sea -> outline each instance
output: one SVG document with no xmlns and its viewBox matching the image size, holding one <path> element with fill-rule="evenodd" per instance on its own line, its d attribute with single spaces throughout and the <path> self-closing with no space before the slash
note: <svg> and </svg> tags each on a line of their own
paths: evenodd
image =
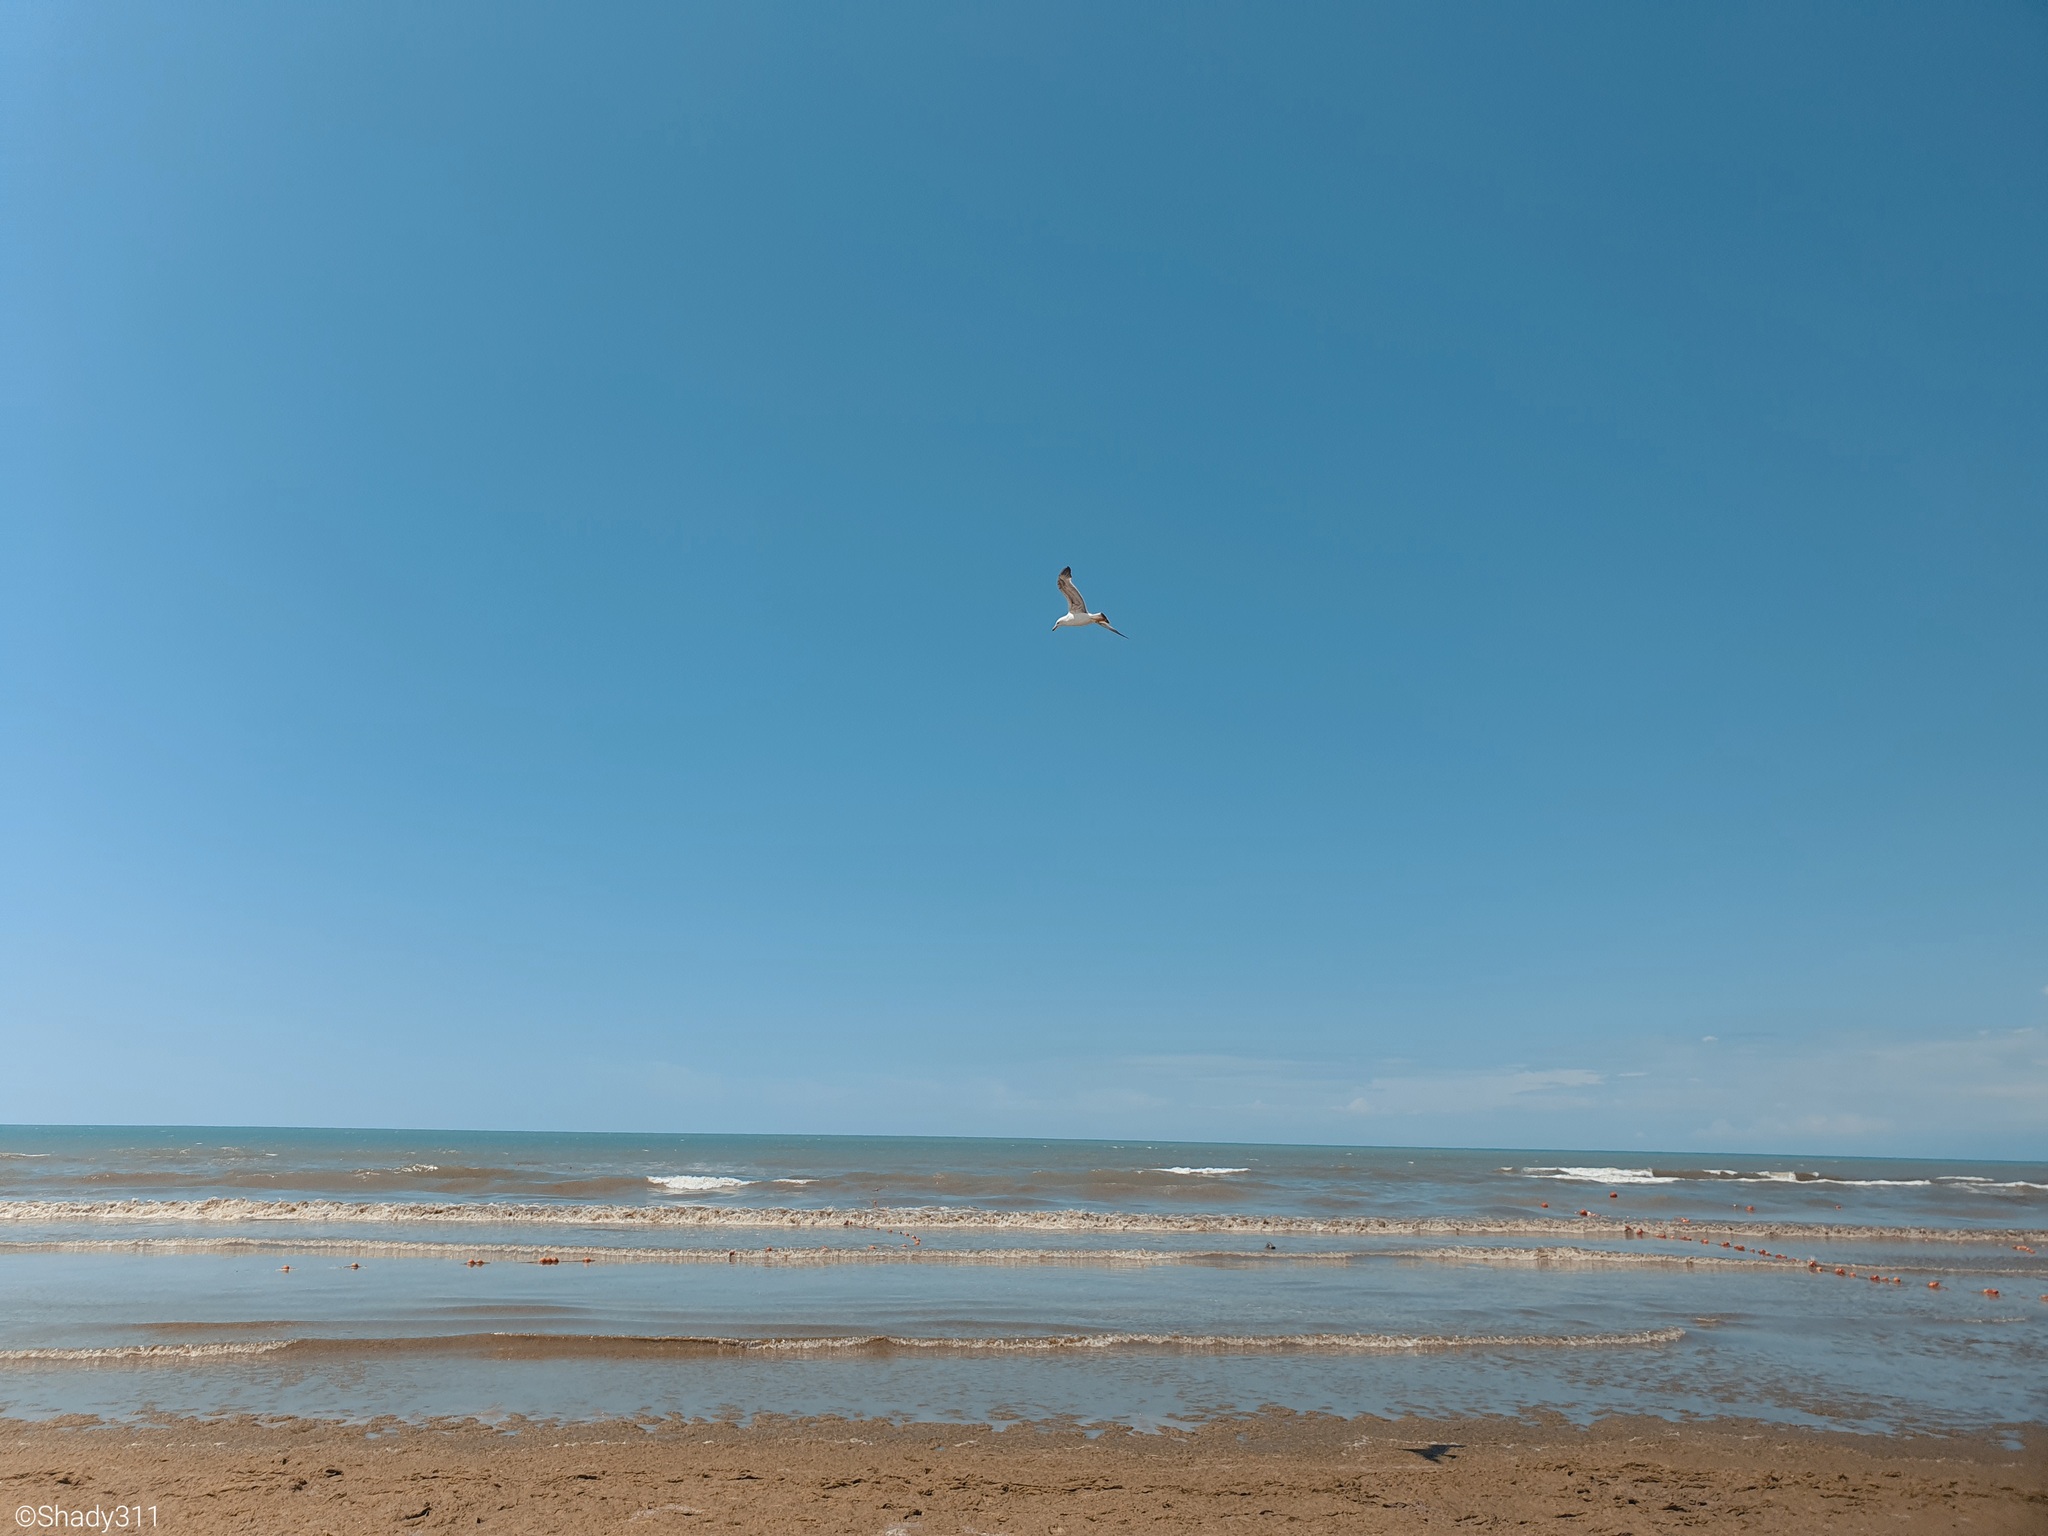
<svg viewBox="0 0 2048 1536">
<path fill-rule="evenodd" d="M 849 1418 L 1163 1428 L 1265 1410 L 1393 1416 L 1730 1417 L 1879 1433 L 1974 1433 L 2048 1423 L 2048 1164 L 1525 1149 L 1462 1150 L 1109 1141 L 215 1128 L 0 1127 L 0 1417 L 300 1416 L 350 1421 Z"/>
</svg>

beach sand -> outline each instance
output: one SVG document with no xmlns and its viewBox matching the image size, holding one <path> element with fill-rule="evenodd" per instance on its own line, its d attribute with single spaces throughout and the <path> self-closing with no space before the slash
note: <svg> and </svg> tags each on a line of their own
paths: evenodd
<svg viewBox="0 0 2048 1536">
<path fill-rule="evenodd" d="M 1700 1425 L 1617 1418 L 1584 1430 L 1561 1422 L 1348 1420 L 1271 1412 L 1161 1435 L 1024 1425 L 1005 1429 L 824 1419 L 757 1423 L 343 1425 L 306 1421 L 164 1419 L 146 1426 L 0 1421 L 0 1488 L 8 1520 L 22 1508 L 63 1510 L 66 1521 L 14 1528 L 80 1528 L 83 1511 L 142 1505 L 142 1526 L 172 1533 L 461 1530 L 548 1533 L 618 1530 L 1078 1536 L 1087 1531 L 1161 1532 L 1295 1530 L 1368 1533 L 1517 1527 L 1606 1533 L 1692 1530 L 2037 1533 L 2048 1531 L 2048 1435 L 2033 1427 L 2008 1437 L 1886 1440 L 1731 1421 Z"/>
</svg>

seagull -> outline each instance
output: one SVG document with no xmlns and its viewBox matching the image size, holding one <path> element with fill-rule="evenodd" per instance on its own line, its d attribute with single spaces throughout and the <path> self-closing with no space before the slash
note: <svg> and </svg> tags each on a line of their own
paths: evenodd
<svg viewBox="0 0 2048 1536">
<path fill-rule="evenodd" d="M 1067 601 L 1069 612 L 1055 622 L 1054 629 L 1099 625 L 1122 637 L 1122 632 L 1114 628 L 1103 613 L 1089 611 L 1085 601 L 1072 579 L 1071 566 L 1062 569 L 1057 579 L 1059 589 Z"/>
</svg>

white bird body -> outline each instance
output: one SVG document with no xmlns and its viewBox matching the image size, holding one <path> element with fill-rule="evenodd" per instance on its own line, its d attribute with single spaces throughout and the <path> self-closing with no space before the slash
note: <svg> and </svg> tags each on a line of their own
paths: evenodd
<svg viewBox="0 0 2048 1536">
<path fill-rule="evenodd" d="M 1099 625 L 1120 636 L 1122 632 L 1115 629 L 1102 612 L 1091 612 L 1072 579 L 1071 566 L 1062 569 L 1057 579 L 1059 589 L 1068 603 L 1069 612 L 1054 622 L 1054 628 L 1079 628 Z"/>
</svg>

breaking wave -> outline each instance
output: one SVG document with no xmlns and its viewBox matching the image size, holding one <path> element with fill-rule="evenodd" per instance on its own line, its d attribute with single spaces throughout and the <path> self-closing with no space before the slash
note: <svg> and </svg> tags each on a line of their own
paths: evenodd
<svg viewBox="0 0 2048 1536">
<path fill-rule="evenodd" d="M 1677 1182 L 1687 1176 L 1682 1174 L 1661 1174 L 1654 1170 L 1587 1166 L 1566 1166 L 1562 1167 L 1535 1167 L 1520 1169 L 1527 1176 L 1603 1184 L 1653 1184 Z"/>
<path fill-rule="evenodd" d="M 2048 1185 L 2024 1180 L 1999 1181 L 1979 1176 L 1958 1175 L 1908 1178 L 1855 1178 L 1817 1172 L 1788 1170 L 1669 1169 L 1592 1166 L 1546 1166 L 1515 1169 L 1524 1176 L 1609 1185 L 1669 1184 L 1696 1181 L 1716 1181 L 1757 1183 L 1806 1184 L 1866 1188 L 1907 1188 L 1952 1187 L 1962 1189 L 2048 1189 Z"/>
</svg>

